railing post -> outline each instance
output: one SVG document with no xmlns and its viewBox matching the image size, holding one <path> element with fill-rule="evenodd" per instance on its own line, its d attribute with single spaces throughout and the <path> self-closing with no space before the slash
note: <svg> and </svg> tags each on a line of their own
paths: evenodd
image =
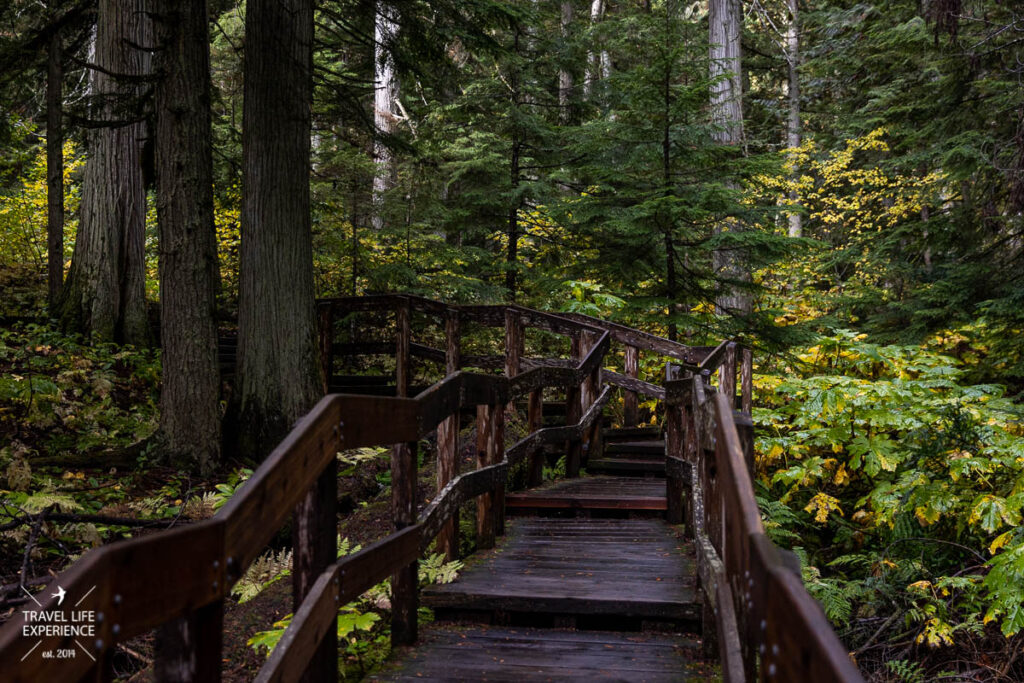
<svg viewBox="0 0 1024 683">
<path fill-rule="evenodd" d="M 512 308 L 506 308 L 504 312 L 505 318 L 505 376 L 510 379 L 519 374 L 521 365 L 521 354 L 523 342 L 523 332 L 521 318 L 518 311 Z M 510 401 L 506 408 L 512 414 L 515 409 L 514 402 Z"/>
<path fill-rule="evenodd" d="M 683 441 L 685 428 L 683 422 L 683 406 L 672 401 L 666 400 L 666 416 L 665 420 L 666 434 L 666 457 L 682 458 L 684 448 Z M 666 513 L 667 521 L 671 524 L 679 524 L 683 522 L 683 508 L 684 490 L 683 481 L 675 474 L 675 468 L 666 466 L 666 489 L 667 509 Z"/>
<path fill-rule="evenodd" d="M 437 436 L 438 445 L 437 462 L 437 491 L 440 492 L 458 473 L 458 438 L 460 423 L 460 413 L 457 409 L 454 414 L 445 419 L 438 425 Z M 455 374 L 461 366 L 460 351 L 460 321 L 458 309 L 449 309 L 445 314 L 446 340 L 446 375 Z M 443 525 L 437 537 L 437 549 L 445 555 L 447 562 L 456 559 L 459 551 L 459 533 L 458 512 L 456 511 Z"/>
<path fill-rule="evenodd" d="M 749 474 L 751 481 L 754 481 L 754 426 L 750 415 L 736 410 L 733 414 L 735 424 L 743 453 L 743 459 Z"/>
<path fill-rule="evenodd" d="M 736 384 L 737 356 L 735 343 L 729 343 L 726 348 L 725 358 L 719 369 L 719 381 L 718 392 L 726 396 L 729 400 L 730 406 L 735 406 L 736 388 Z"/>
<path fill-rule="evenodd" d="M 579 418 L 583 416 L 597 398 L 597 385 L 599 378 L 597 374 L 598 369 L 587 375 L 581 384 L 580 391 L 580 403 Z M 582 335 L 582 340 L 580 352 L 580 360 L 586 357 L 593 348 L 597 340 L 595 333 L 584 331 Z M 592 448 L 590 431 L 581 434 L 581 463 L 584 467 L 588 463 Z"/>
<path fill-rule="evenodd" d="M 581 385 L 573 385 L 566 388 L 566 425 L 578 424 L 581 416 Z M 566 477 L 577 477 L 580 471 L 582 450 L 582 445 L 580 439 L 572 439 L 566 443 Z M 578 364 L 583 355 L 581 333 L 577 332 L 572 335 L 571 356 L 574 363 Z"/>
<path fill-rule="evenodd" d="M 403 301 L 396 309 L 396 396 L 403 397 L 408 396 L 410 368 L 411 320 L 410 306 L 408 301 Z"/>
<path fill-rule="evenodd" d="M 417 441 L 394 445 L 392 452 L 391 465 L 392 511 L 396 532 L 416 523 L 417 445 Z M 393 645 L 405 645 L 413 643 L 417 638 L 418 580 L 418 561 L 413 562 L 392 574 L 392 612 L 391 639 Z M 337 667 L 337 654 L 335 649 L 333 666 Z"/>
<path fill-rule="evenodd" d="M 741 403 L 740 408 L 747 416 L 751 415 L 752 410 L 753 376 L 752 365 L 753 361 L 752 356 L 752 349 L 745 346 L 742 350 L 741 381 Z"/>
<path fill-rule="evenodd" d="M 624 395 L 624 427 L 636 427 L 639 421 L 638 402 L 638 398 L 635 391 L 625 390 Z M 626 376 L 632 379 L 638 379 L 639 363 L 639 348 L 628 344 L 625 348 L 624 367 Z"/>
<path fill-rule="evenodd" d="M 297 610 L 318 578 L 337 558 L 337 460 L 333 458 L 307 493 L 303 501 L 296 505 L 293 516 L 293 612 Z M 329 630 L 311 657 L 305 674 L 302 680 L 310 683 L 337 679 L 338 642 L 335 630 Z"/>
<path fill-rule="evenodd" d="M 396 532 L 416 522 L 417 442 L 398 443 L 392 447 L 391 464 L 392 514 Z M 404 645 L 413 643 L 417 637 L 418 579 L 418 562 L 413 562 L 392 574 L 392 612 L 391 639 L 393 645 Z M 409 388 L 409 369 L 411 334 L 411 314 L 409 301 L 404 301 L 396 308 L 396 396 L 407 397 Z"/>
<path fill-rule="evenodd" d="M 477 530 L 476 547 L 480 550 L 494 547 L 495 539 L 495 529 L 493 499 L 495 495 L 491 492 L 482 494 L 476 498 L 477 514 Z M 489 466 L 489 444 L 492 438 L 491 406 L 485 405 L 477 405 L 477 469 Z"/>
<path fill-rule="evenodd" d="M 497 465 L 504 459 L 504 438 L 505 416 L 504 406 L 495 404 L 490 407 L 489 415 L 491 423 L 488 441 L 488 465 Z M 494 490 L 492 502 L 494 521 L 494 532 L 497 537 L 505 534 L 505 482 L 499 482 Z"/>
<path fill-rule="evenodd" d="M 154 663 L 154 678 L 158 681 L 172 681 L 186 683 L 209 681 L 215 683 L 221 681 L 223 629 L 223 600 L 219 600 L 162 625 L 156 629 Z M 101 680 L 107 680 L 109 662 L 103 656 L 95 666 Z"/>
<path fill-rule="evenodd" d="M 529 392 L 527 429 L 528 434 L 532 434 L 542 428 L 543 402 L 543 389 L 539 388 Z M 543 480 L 543 447 L 537 446 L 529 453 L 529 463 L 528 486 L 532 487 L 539 486 Z"/>
<path fill-rule="evenodd" d="M 328 394 L 333 375 L 333 303 L 320 304 L 318 325 L 319 331 L 319 344 L 323 393 Z"/>
</svg>

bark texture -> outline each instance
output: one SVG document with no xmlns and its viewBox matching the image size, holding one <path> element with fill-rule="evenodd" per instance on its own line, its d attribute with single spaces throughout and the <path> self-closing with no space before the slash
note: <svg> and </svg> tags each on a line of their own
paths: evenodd
<svg viewBox="0 0 1024 683">
<path fill-rule="evenodd" d="M 593 93 L 594 85 L 606 69 L 606 62 L 610 68 L 609 58 L 606 51 L 596 52 L 591 47 L 587 54 L 587 69 L 584 84 L 584 96 L 589 99 Z M 591 0 L 590 19 L 592 27 L 597 25 L 603 15 L 605 8 L 604 0 Z"/>
<path fill-rule="evenodd" d="M 219 376 L 215 314 L 218 274 L 213 205 L 208 20 L 206 0 L 160 0 L 159 80 L 155 91 L 157 196 L 163 380 L 160 409 L 160 432 L 167 457 L 174 462 L 207 474 L 220 462 Z"/>
<path fill-rule="evenodd" d="M 83 181 L 80 221 L 70 271 L 58 307 L 62 325 L 101 340 L 144 344 L 148 341 L 144 286 L 144 250 L 146 199 L 141 153 L 147 134 L 140 110 L 141 78 L 151 73 L 150 53 L 137 47 L 152 44 L 152 24 L 145 0 L 99 0 L 94 62 L 99 68 L 92 72 L 91 88 L 95 101 L 90 116 L 106 125 L 91 130 L 87 136 L 88 152 Z"/>
<path fill-rule="evenodd" d="M 709 0 L 709 23 L 711 95 L 711 113 L 714 139 L 721 145 L 740 147 L 743 141 L 742 85 L 741 70 L 741 43 L 742 9 L 741 0 Z M 717 303 L 719 313 L 749 313 L 751 306 L 750 297 L 738 286 L 750 279 L 741 262 L 740 256 L 735 249 L 717 249 L 713 257 L 715 272 L 723 284 Z M 735 220 L 728 220 L 719 226 L 718 231 L 741 231 L 743 226 Z"/>
<path fill-rule="evenodd" d="M 58 30 L 51 38 L 48 45 L 46 98 L 47 106 L 47 195 L 48 299 L 51 310 L 55 310 L 63 284 L 64 200 L 64 188 L 63 181 L 64 163 L 62 150 L 63 142 L 62 111 L 62 82 L 63 76 L 61 35 Z"/>
<path fill-rule="evenodd" d="M 309 177 L 312 81 L 313 0 L 253 0 L 247 5 L 243 133 L 243 187 L 238 366 L 229 422 L 229 444 L 250 457 L 264 457 L 318 398 L 320 386 L 314 296 Z"/>
</svg>

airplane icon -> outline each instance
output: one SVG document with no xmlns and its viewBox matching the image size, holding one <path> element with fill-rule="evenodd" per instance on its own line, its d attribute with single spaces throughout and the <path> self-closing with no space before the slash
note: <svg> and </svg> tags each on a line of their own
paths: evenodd
<svg viewBox="0 0 1024 683">
<path fill-rule="evenodd" d="M 52 597 L 58 597 L 58 606 L 61 606 L 66 593 L 65 589 L 58 585 L 58 592 L 52 594 Z"/>
</svg>

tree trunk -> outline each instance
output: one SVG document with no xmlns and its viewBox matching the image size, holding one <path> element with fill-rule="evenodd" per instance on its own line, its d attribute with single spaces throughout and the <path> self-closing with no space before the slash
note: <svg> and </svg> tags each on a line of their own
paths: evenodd
<svg viewBox="0 0 1024 683">
<path fill-rule="evenodd" d="M 584 84 L 584 96 L 589 99 L 592 95 L 595 82 L 598 80 L 601 69 L 601 61 L 604 53 L 595 53 L 592 47 L 587 51 L 587 69 Z M 592 0 L 590 14 L 591 27 L 593 28 L 599 22 L 604 11 L 604 0 Z"/>
<path fill-rule="evenodd" d="M 137 79 L 116 78 L 110 74 L 134 77 L 149 75 L 151 60 L 148 52 L 137 47 L 151 44 L 151 24 L 144 0 L 100 0 L 95 45 L 95 62 L 100 70 L 93 71 L 91 88 L 97 103 L 91 116 L 106 124 L 90 131 L 81 202 L 81 216 L 69 276 L 58 306 L 62 325 L 104 341 L 121 341 L 141 345 L 148 342 L 144 285 L 144 254 L 146 195 L 142 165 L 142 148 L 148 132 L 139 112 L 142 89 Z"/>
<path fill-rule="evenodd" d="M 218 272 L 213 199 L 208 18 L 206 0 L 160 0 L 158 13 L 160 33 L 158 58 L 160 78 L 155 91 L 156 123 L 156 185 L 158 228 L 163 382 L 160 401 L 160 441 L 170 462 L 207 474 L 219 464 L 221 443 L 217 338 L 215 319 Z"/>
<path fill-rule="evenodd" d="M 62 83 L 63 78 L 61 33 L 57 30 L 50 40 L 48 48 L 46 101 L 47 105 L 47 188 L 48 300 L 51 311 L 55 311 L 63 284 L 64 202 L 63 170 Z"/>
<path fill-rule="evenodd" d="M 300 417 L 310 409 L 320 394 L 313 273 L 309 173 L 312 87 L 313 0 L 253 0 L 247 5 L 243 125 L 243 184 L 238 367 L 228 427 L 232 438 L 227 443 L 249 457 L 264 457 Z"/>
<path fill-rule="evenodd" d="M 711 114 L 714 140 L 719 144 L 739 147 L 743 140 L 742 88 L 741 73 L 741 37 L 742 15 L 741 0 L 710 0 L 709 7 L 710 74 L 711 82 Z M 718 297 L 717 308 L 720 313 L 748 313 L 751 308 L 750 297 L 737 286 L 750 281 L 750 274 L 745 271 L 739 255 L 735 249 L 717 249 L 712 257 L 716 275 L 722 282 L 722 291 Z M 736 220 L 727 220 L 715 230 L 720 231 L 739 231 L 743 228 Z"/>
<path fill-rule="evenodd" d="M 789 8 L 789 20 L 786 33 L 786 54 L 788 73 L 788 96 L 787 143 L 790 148 L 800 147 L 801 141 L 800 100 L 800 89 L 798 69 L 799 61 L 799 43 L 798 0 L 787 0 Z M 801 214 L 794 212 L 789 215 L 789 226 L 788 233 L 790 237 L 802 237 L 802 218 Z M 792 192 L 790 196 L 791 201 L 797 198 L 796 193 Z"/>
<path fill-rule="evenodd" d="M 566 55 L 558 74 L 559 84 L 559 120 L 562 125 L 569 125 L 572 120 L 572 108 L 571 104 L 573 85 L 573 75 L 569 65 L 570 59 Z M 560 29 L 563 45 L 568 43 L 573 17 L 573 4 L 567 0 L 563 0 L 561 4 L 560 23 Z"/>
<path fill-rule="evenodd" d="M 375 137 L 373 154 L 376 166 L 373 184 L 373 227 L 378 230 L 384 227 L 383 210 L 383 195 L 395 185 L 396 174 L 391 151 L 381 137 L 392 135 L 396 129 L 394 107 L 399 95 L 399 85 L 395 72 L 394 60 L 391 51 L 393 42 L 398 30 L 397 9 L 382 0 L 378 0 L 375 20 L 374 61 L 375 74 L 374 117 L 377 133 Z"/>
</svg>

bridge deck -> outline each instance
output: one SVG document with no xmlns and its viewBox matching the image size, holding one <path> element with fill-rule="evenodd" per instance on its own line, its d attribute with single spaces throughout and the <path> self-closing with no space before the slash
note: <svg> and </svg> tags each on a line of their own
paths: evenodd
<svg viewBox="0 0 1024 683">
<path fill-rule="evenodd" d="M 691 638 L 663 634 L 495 627 L 459 627 L 434 625 L 424 632 L 416 647 L 405 651 L 400 660 L 371 680 L 380 681 L 488 681 L 516 683 L 531 681 L 627 681 L 636 683 L 670 681 L 707 681 L 713 668 L 699 661 L 699 644 Z"/>
<path fill-rule="evenodd" d="M 520 518 L 509 520 L 507 534 L 497 548 L 478 555 L 454 583 L 423 590 L 423 604 L 443 612 L 487 613 L 516 622 L 542 623 L 547 616 L 560 625 L 570 625 L 574 619 L 589 624 L 602 624 L 602 618 L 618 624 L 633 620 L 638 628 L 643 620 L 663 621 L 675 624 L 695 622 L 700 617 L 695 590 L 695 568 L 692 549 L 665 521 L 653 519 L 558 519 Z"/>
</svg>

